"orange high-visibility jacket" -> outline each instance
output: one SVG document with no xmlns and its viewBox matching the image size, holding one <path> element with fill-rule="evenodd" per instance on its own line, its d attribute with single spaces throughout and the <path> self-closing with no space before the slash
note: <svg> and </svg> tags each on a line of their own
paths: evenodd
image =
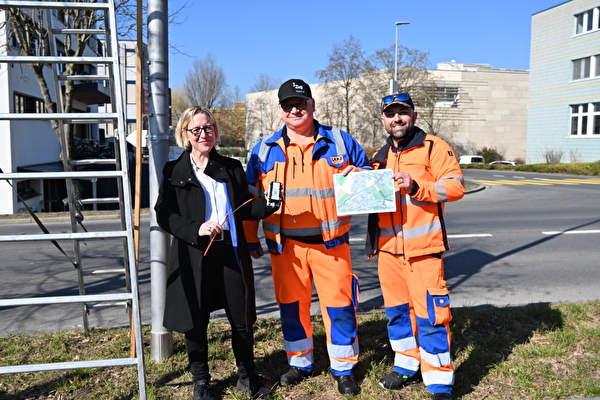
<svg viewBox="0 0 600 400">
<path fill-rule="evenodd" d="M 326 248 L 332 248 L 349 242 L 350 216 L 338 217 L 336 211 L 333 178 L 333 174 L 340 173 L 350 164 L 365 169 L 370 169 L 369 161 L 363 149 L 353 137 L 340 129 L 322 125 L 315 121 L 316 136 L 312 154 L 313 164 L 312 178 L 314 186 L 314 195 L 316 199 L 315 215 L 320 222 L 322 235 Z M 271 181 L 283 182 L 285 203 L 285 167 L 286 161 L 285 142 L 287 137 L 285 125 L 281 130 L 256 144 L 251 153 L 247 167 L 246 172 L 250 186 L 255 186 L 262 192 L 266 192 Z M 270 252 L 277 254 L 281 253 L 282 246 L 281 227 L 281 214 L 285 208 L 283 204 L 278 211 L 263 220 L 263 228 L 268 248 Z M 257 233 L 258 221 L 244 221 L 245 231 L 250 250 L 257 250 L 259 243 Z"/>
<path fill-rule="evenodd" d="M 464 195 L 464 179 L 461 169 L 451 148 L 447 143 L 438 137 L 427 134 L 416 126 L 412 135 L 402 147 L 394 147 L 393 141 L 389 137 L 386 145 L 377 150 L 371 161 L 374 169 L 388 168 L 396 172 L 400 171 L 409 173 L 417 185 L 412 188 L 417 189 L 411 196 L 403 189 L 396 192 L 397 211 L 369 215 L 369 226 L 365 251 L 369 259 L 379 251 L 383 251 L 396 255 L 402 255 L 407 258 L 439 253 L 449 249 L 443 214 L 445 202 L 460 200 Z"/>
</svg>

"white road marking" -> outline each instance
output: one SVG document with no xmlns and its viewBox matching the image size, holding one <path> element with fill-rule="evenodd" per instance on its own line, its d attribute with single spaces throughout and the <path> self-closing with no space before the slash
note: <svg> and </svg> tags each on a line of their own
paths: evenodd
<svg viewBox="0 0 600 400">
<path fill-rule="evenodd" d="M 542 232 L 542 234 L 547 235 L 552 235 L 573 234 L 595 234 L 600 233 L 600 230 L 578 230 L 574 231 L 552 231 Z"/>
</svg>

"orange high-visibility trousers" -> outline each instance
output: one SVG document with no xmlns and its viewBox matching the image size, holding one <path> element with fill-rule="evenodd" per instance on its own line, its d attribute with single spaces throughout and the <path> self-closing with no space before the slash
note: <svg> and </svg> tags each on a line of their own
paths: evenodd
<svg viewBox="0 0 600 400">
<path fill-rule="evenodd" d="M 289 365 L 308 371 L 314 368 L 312 327 L 310 311 L 312 300 L 312 286 L 313 280 L 317 291 L 327 339 L 327 347 L 330 360 L 330 367 L 334 375 L 349 375 L 358 360 L 359 351 L 357 318 L 356 320 L 357 283 L 352 273 L 350 250 L 348 243 L 327 250 L 323 244 L 306 244 L 287 238 L 284 243 L 282 254 L 271 254 L 272 272 L 275 294 L 280 310 L 285 349 Z"/>
<path fill-rule="evenodd" d="M 394 362 L 394 371 L 407 376 L 415 376 L 420 366 L 424 382 L 431 393 L 451 393 L 454 381 L 454 375 L 450 353 L 451 338 L 449 324 L 452 318 L 450 308 L 449 294 L 444 277 L 443 255 L 435 255 L 416 257 L 409 259 L 384 252 L 378 252 L 378 270 L 386 314 L 388 318 L 388 333 L 391 346 L 396 354 Z"/>
</svg>

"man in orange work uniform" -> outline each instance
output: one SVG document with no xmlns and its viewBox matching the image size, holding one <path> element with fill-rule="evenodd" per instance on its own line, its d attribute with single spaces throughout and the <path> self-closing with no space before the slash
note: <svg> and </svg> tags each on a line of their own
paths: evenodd
<svg viewBox="0 0 600 400">
<path fill-rule="evenodd" d="M 275 294 L 280 310 L 285 349 L 288 358 L 289 370 L 279 378 L 282 386 L 294 385 L 309 376 L 314 369 L 312 328 L 310 316 L 313 280 L 317 290 L 326 334 L 331 371 L 338 384 L 338 391 L 343 394 L 357 394 L 359 390 L 353 371 L 359 356 L 356 312 L 357 284 L 352 272 L 349 242 L 350 217 L 337 217 L 333 184 L 333 174 L 370 169 L 370 164 L 364 151 L 353 137 L 337 128 L 322 125 L 314 119 L 315 103 L 309 85 L 299 79 L 290 79 L 281 85 L 278 92 L 280 113 L 285 124 L 282 129 L 257 144 L 252 150 L 246 171 L 249 183 L 263 192 L 272 193 L 272 181 L 283 185 L 281 206 L 278 211 L 262 221 L 266 242 L 270 253 Z M 245 223 L 249 247 L 253 257 L 258 258 L 264 254 L 257 235 L 258 223 Z"/>
<path fill-rule="evenodd" d="M 414 125 L 417 117 L 413 102 L 409 95 L 396 93 L 382 99 L 381 120 L 389 136 L 385 145 L 377 151 L 371 161 L 375 169 L 389 168 L 394 171 L 393 176 L 398 188 L 396 194 L 397 212 L 370 214 L 366 250 L 368 257 L 378 254 L 378 271 L 388 323 L 388 336 L 395 355 L 393 372 L 381 378 L 379 383 L 384 389 L 396 390 L 419 380 L 419 370 L 433 400 L 452 399 L 454 375 L 450 352 L 451 338 L 449 324 L 452 318 L 450 310 L 449 293 L 444 276 L 443 252 L 449 249 L 443 213 L 444 203 L 461 199 L 464 194 L 464 179 L 458 162 L 450 146 L 440 138 L 426 133 Z"/>
</svg>

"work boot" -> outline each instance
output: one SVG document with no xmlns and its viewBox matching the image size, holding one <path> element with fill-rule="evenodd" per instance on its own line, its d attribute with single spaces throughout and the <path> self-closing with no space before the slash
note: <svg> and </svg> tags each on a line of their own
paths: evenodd
<svg viewBox="0 0 600 400">
<path fill-rule="evenodd" d="M 296 367 L 291 367 L 288 371 L 280 377 L 280 386 L 290 386 L 295 385 L 299 383 L 306 378 L 312 373 L 308 372 Z"/>
<path fill-rule="evenodd" d="M 406 376 L 394 371 L 391 372 L 391 373 L 382 377 L 379 382 L 379 385 L 383 388 L 387 390 L 398 390 L 408 385 L 415 384 L 423 381 L 419 372 L 415 376 L 411 377 Z"/>
<path fill-rule="evenodd" d="M 338 384 L 338 390 L 340 394 L 345 395 L 355 395 L 359 393 L 359 388 L 355 377 L 352 373 L 351 375 L 345 375 L 335 376 L 334 374 L 334 378 Z"/>
<path fill-rule="evenodd" d="M 432 400 L 453 400 L 452 394 L 448 393 L 433 393 L 432 396 Z"/>
<path fill-rule="evenodd" d="M 194 400 L 216 400 L 209 385 L 208 381 L 203 380 L 199 380 L 194 382 Z"/>
<path fill-rule="evenodd" d="M 239 378 L 237 382 L 236 386 L 240 391 L 251 394 L 253 399 L 266 399 L 270 398 L 271 394 L 270 390 L 263 383 L 257 374 L 252 374 L 245 378 Z"/>
</svg>

